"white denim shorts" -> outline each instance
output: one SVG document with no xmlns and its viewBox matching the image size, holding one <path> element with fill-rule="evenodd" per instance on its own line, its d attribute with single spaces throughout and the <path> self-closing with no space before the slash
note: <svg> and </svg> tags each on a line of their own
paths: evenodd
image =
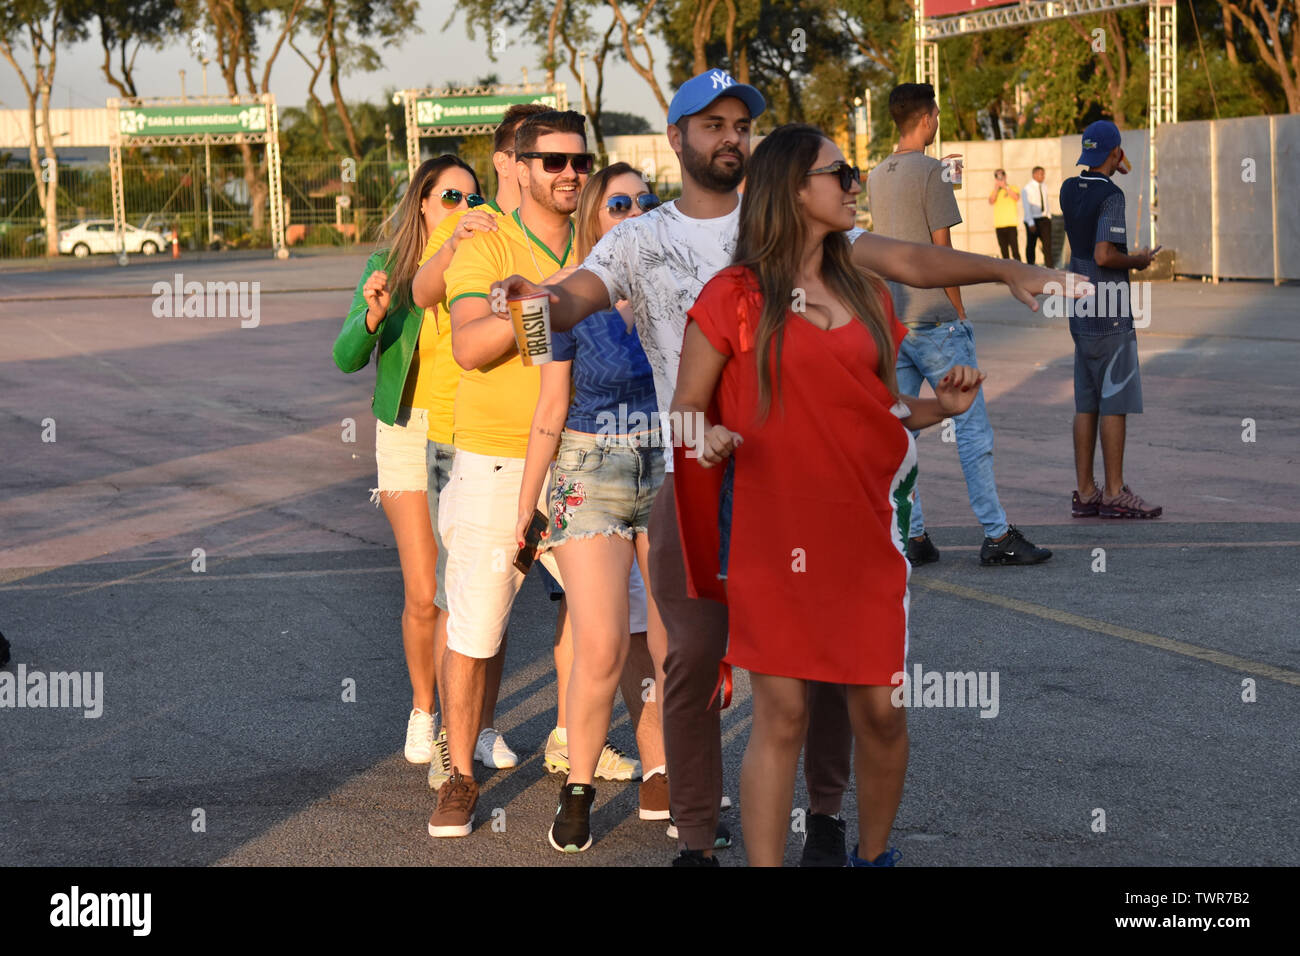
<svg viewBox="0 0 1300 956">
<path fill-rule="evenodd" d="M 449 482 L 440 494 L 438 513 L 439 532 L 447 552 L 445 587 L 448 609 L 448 648 L 464 656 L 481 659 L 493 657 L 500 647 L 512 607 L 524 577 L 512 564 L 517 550 L 515 531 L 524 460 L 486 456 L 457 448 Z M 536 560 L 563 586 L 563 581 L 552 553 L 541 553 Z M 545 506 L 546 488 L 541 489 L 538 507 Z"/>
<path fill-rule="evenodd" d="M 403 406 L 399 408 L 394 425 L 388 425 L 376 419 L 375 449 L 378 477 L 378 487 L 371 489 L 371 501 L 379 506 L 381 494 L 394 495 L 404 492 L 427 492 L 428 478 L 426 455 L 428 420 L 428 410 Z"/>
</svg>

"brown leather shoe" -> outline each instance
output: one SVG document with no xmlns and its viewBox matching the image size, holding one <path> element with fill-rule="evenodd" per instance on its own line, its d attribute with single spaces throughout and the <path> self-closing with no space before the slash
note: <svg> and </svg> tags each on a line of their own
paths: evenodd
<svg viewBox="0 0 1300 956">
<path fill-rule="evenodd" d="M 471 778 L 462 774 L 453 766 L 451 776 L 438 791 L 437 808 L 429 819 L 428 833 L 434 837 L 462 837 L 470 834 L 473 827 L 474 812 L 479 792 L 478 784 Z"/>
<path fill-rule="evenodd" d="M 666 820 L 670 817 L 669 788 L 667 774 L 660 772 L 642 781 L 639 786 L 639 818 L 643 820 Z"/>
</svg>

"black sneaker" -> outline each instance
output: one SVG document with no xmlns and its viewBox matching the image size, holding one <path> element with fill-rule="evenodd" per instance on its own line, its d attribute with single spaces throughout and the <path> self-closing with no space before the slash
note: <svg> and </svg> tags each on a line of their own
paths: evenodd
<svg viewBox="0 0 1300 956">
<path fill-rule="evenodd" d="M 940 553 L 931 540 L 927 532 L 919 538 L 909 538 L 906 547 L 907 558 L 910 564 L 915 567 L 938 561 L 940 557 Z"/>
<path fill-rule="evenodd" d="M 1030 565 L 1040 563 L 1049 559 L 1053 553 L 1048 549 L 1035 547 L 1015 526 L 1009 526 L 1006 534 L 999 542 L 985 536 L 979 557 L 982 565 Z"/>
<path fill-rule="evenodd" d="M 807 816 L 805 840 L 799 867 L 845 867 L 847 860 L 846 837 L 846 822 L 838 817 L 810 812 Z"/>
<path fill-rule="evenodd" d="M 590 784 L 566 784 L 561 788 L 560 801 L 553 824 L 548 833 L 548 840 L 553 848 L 563 853 L 575 853 L 584 851 L 592 845 L 590 826 L 590 812 L 595 796 L 595 787 Z"/>
<path fill-rule="evenodd" d="M 732 846 L 732 838 L 729 830 L 723 823 L 719 822 L 715 832 L 714 849 L 725 849 Z M 672 839 L 677 839 L 679 834 L 675 821 L 670 812 L 668 826 L 665 834 Z"/>
<path fill-rule="evenodd" d="M 696 850 L 682 850 L 672 862 L 672 867 L 719 867 L 720 863 L 716 857 L 705 857 L 702 851 Z"/>
</svg>

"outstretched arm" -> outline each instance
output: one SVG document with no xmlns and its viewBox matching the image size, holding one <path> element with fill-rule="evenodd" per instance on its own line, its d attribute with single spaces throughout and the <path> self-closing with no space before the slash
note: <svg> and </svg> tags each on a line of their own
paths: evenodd
<svg viewBox="0 0 1300 956">
<path fill-rule="evenodd" d="M 1060 294 L 1070 289 L 1076 297 L 1092 294 L 1091 282 L 1085 276 L 1034 266 L 1014 260 L 1006 260 L 964 252 L 941 246 L 890 239 L 868 232 L 859 236 L 853 244 L 853 260 L 860 267 L 892 280 L 917 288 L 937 288 L 993 282 L 1004 283 L 1014 296 L 1035 311 L 1039 308 L 1035 296 L 1041 294 Z"/>
<path fill-rule="evenodd" d="M 493 283 L 491 292 L 493 304 L 502 308 L 496 315 L 508 321 L 510 317 L 504 306 L 504 299 L 530 295 L 544 291 L 550 294 L 550 320 L 552 330 L 568 331 L 591 314 L 609 309 L 612 305 L 605 284 L 592 272 L 579 268 L 558 283 L 539 285 L 519 275 L 513 275 L 503 280 Z"/>
</svg>

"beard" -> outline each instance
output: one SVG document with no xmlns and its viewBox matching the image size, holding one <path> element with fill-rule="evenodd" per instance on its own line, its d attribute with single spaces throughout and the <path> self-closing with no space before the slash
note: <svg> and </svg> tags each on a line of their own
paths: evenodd
<svg viewBox="0 0 1300 956">
<path fill-rule="evenodd" d="M 581 186 L 575 180 L 572 184 L 578 187 L 573 193 L 559 194 L 553 190 L 560 182 L 542 183 L 535 178 L 530 181 L 528 189 L 531 197 L 534 201 L 544 208 L 559 215 L 570 215 L 576 209 L 577 199 Z M 564 199 L 568 195 L 572 199 Z M 565 185 L 571 184 L 566 181 Z"/>
<path fill-rule="evenodd" d="M 687 174 L 704 188 L 714 192 L 725 193 L 733 191 L 745 177 L 744 158 L 738 150 L 731 154 L 739 160 L 736 166 L 730 169 L 719 165 L 714 165 L 714 161 L 720 153 L 707 156 L 691 147 L 684 139 L 682 145 L 682 162 Z M 721 154 L 728 154 L 725 149 Z"/>
</svg>

